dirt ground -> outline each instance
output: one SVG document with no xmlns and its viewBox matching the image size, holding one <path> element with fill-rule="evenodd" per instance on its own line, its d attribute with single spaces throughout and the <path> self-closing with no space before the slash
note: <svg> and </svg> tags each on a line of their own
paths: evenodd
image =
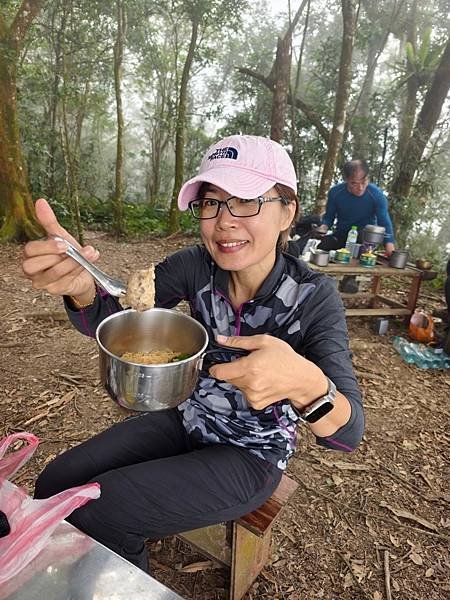
<svg viewBox="0 0 450 600">
<path fill-rule="evenodd" d="M 349 327 L 355 367 L 364 393 L 367 427 L 363 442 L 357 452 L 349 455 L 328 451 L 316 446 L 311 435 L 303 429 L 296 454 L 289 464 L 288 474 L 300 483 L 297 493 L 274 528 L 274 550 L 270 561 L 246 595 L 246 600 L 353 600 L 357 599 L 440 600 L 450 597 L 449 560 L 450 521 L 449 502 L 449 424 L 450 371 L 422 370 L 404 363 L 392 347 L 392 334 L 406 334 L 401 320 L 390 320 L 388 336 L 377 336 L 372 330 L 370 319 L 349 318 Z M 15 481 L 31 491 L 37 474 L 54 456 L 126 416 L 126 411 L 116 406 L 102 389 L 98 379 L 97 351 L 95 342 L 78 334 L 67 322 L 60 299 L 32 290 L 30 283 L 22 277 L 20 267 L 21 247 L 10 245 L 0 247 L 1 333 L 0 394 L 0 436 L 16 431 L 32 431 L 42 440 L 34 458 L 17 475 Z M 227 599 L 227 573 L 172 537 L 150 546 L 153 575 L 186 599 Z M 132 243 L 117 243 L 103 233 L 89 233 L 89 241 L 101 250 L 100 266 L 112 274 L 126 278 L 134 265 L 155 261 L 194 240 L 187 236 Z M 428 309 L 441 301 L 438 293 L 425 290 L 420 297 L 419 305 Z"/>
</svg>

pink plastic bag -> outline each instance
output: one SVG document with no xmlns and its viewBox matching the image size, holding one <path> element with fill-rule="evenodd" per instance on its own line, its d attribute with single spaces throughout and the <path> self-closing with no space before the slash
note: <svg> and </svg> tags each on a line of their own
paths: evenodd
<svg viewBox="0 0 450 600">
<path fill-rule="evenodd" d="M 65 490 L 47 499 L 31 499 L 25 490 L 15 485 L 5 478 L 11 476 L 31 457 L 39 442 L 37 437 L 29 433 L 15 433 L 4 438 L 0 444 L 0 509 L 6 514 L 12 531 L 0 540 L 0 585 L 14 576 L 30 562 L 42 549 L 50 536 L 63 519 L 85 503 L 100 496 L 100 486 L 96 483 L 88 484 Z M 7 449 L 14 441 L 19 440 L 27 441 L 28 445 L 4 458 Z"/>
</svg>

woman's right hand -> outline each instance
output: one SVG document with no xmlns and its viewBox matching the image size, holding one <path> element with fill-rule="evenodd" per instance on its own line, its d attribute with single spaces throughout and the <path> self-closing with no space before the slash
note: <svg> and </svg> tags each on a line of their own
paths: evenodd
<svg viewBox="0 0 450 600">
<path fill-rule="evenodd" d="M 74 296 L 82 302 L 84 299 L 91 298 L 95 295 L 95 282 L 91 275 L 75 261 L 65 254 L 66 245 L 51 238 L 50 236 L 59 236 L 68 240 L 77 247 L 86 259 L 95 262 L 100 254 L 91 246 L 81 247 L 75 239 L 59 224 L 52 209 L 45 199 L 38 199 L 35 204 L 35 210 L 37 219 L 46 231 L 48 238 L 29 242 L 24 246 L 22 268 L 26 277 L 31 280 L 33 288 L 39 290 L 45 290 L 54 295 L 65 295 Z"/>
</svg>

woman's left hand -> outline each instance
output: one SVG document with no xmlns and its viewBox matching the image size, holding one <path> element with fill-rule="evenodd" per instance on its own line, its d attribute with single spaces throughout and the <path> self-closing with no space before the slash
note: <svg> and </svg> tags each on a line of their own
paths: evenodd
<svg viewBox="0 0 450 600">
<path fill-rule="evenodd" d="M 261 410 L 271 404 L 287 398 L 291 401 L 300 409 L 310 404 L 327 392 L 328 384 L 325 376 L 321 370 L 313 363 L 295 352 L 289 344 L 270 335 L 265 334 L 250 336 L 217 337 L 217 343 L 232 348 L 242 348 L 250 351 L 249 355 L 227 363 L 216 364 L 209 369 L 210 374 L 217 379 L 225 381 L 239 388 L 244 394 L 249 404 L 256 410 Z"/>
</svg>

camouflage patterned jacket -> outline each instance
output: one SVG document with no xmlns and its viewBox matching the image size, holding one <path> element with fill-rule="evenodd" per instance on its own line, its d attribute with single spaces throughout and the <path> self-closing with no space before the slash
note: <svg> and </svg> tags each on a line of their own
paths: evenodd
<svg viewBox="0 0 450 600">
<path fill-rule="evenodd" d="M 357 446 L 362 436 L 364 425 L 361 395 L 352 369 L 347 330 L 342 303 L 334 283 L 330 278 L 312 271 L 301 261 L 287 254 L 279 254 L 275 266 L 255 297 L 235 310 L 227 298 L 229 273 L 215 266 L 204 246 L 195 246 L 178 251 L 156 266 L 156 306 L 171 308 L 183 300 L 189 301 L 192 316 L 203 324 L 212 340 L 218 335 L 250 335 L 266 333 L 284 340 L 299 353 L 319 366 L 326 375 L 335 382 L 337 389 L 347 397 L 353 409 L 349 422 L 332 436 L 325 438 L 316 438 L 319 444 L 332 449 L 351 451 Z M 212 378 L 205 369 L 201 374 L 198 385 L 192 396 L 179 406 L 187 433 L 206 443 L 228 443 L 245 447 L 251 452 L 283 469 L 295 449 L 298 418 L 291 408 L 289 401 L 283 400 L 259 412 L 250 408 L 241 392 L 232 385 Z M 87 335 L 93 336 L 97 325 L 108 315 L 122 309 L 116 299 L 102 292 L 93 305 L 76 312 L 66 306 L 70 319 L 77 329 Z"/>
</svg>

